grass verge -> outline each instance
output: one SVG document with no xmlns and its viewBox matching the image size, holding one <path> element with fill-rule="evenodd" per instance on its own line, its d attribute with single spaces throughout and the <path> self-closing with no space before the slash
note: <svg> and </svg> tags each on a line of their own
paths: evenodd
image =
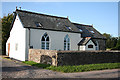
<svg viewBox="0 0 120 80">
<path fill-rule="evenodd" d="M 23 63 L 33 66 L 39 67 L 42 68 L 46 68 L 51 66 L 48 64 L 42 64 L 31 61 L 23 61 Z"/>
<path fill-rule="evenodd" d="M 46 69 L 52 70 L 55 71 L 68 73 L 75 72 L 82 72 L 89 71 L 98 70 L 111 69 L 115 69 L 120 68 L 120 63 L 109 63 L 95 64 L 87 64 L 83 65 L 69 66 L 58 66 L 58 67 L 47 65 L 49 64 L 42 64 L 31 61 L 26 61 L 22 63 L 28 64 L 34 66 L 40 67 Z"/>
</svg>

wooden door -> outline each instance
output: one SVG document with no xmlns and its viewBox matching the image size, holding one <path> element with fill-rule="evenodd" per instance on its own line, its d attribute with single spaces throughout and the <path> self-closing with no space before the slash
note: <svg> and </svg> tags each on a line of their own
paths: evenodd
<svg viewBox="0 0 120 80">
<path fill-rule="evenodd" d="M 8 43 L 8 55 L 9 57 L 10 49 L 10 43 Z"/>
</svg>

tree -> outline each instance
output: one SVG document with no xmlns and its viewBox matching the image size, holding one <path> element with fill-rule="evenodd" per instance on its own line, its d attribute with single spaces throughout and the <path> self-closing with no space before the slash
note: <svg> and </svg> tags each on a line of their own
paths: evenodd
<svg viewBox="0 0 120 80">
<path fill-rule="evenodd" d="M 115 48 L 118 50 L 120 50 L 120 37 L 119 37 Z"/>
<path fill-rule="evenodd" d="M 110 34 L 104 33 L 103 32 L 103 36 L 104 36 L 108 39 L 110 39 L 112 36 Z"/>
<path fill-rule="evenodd" d="M 111 48 L 111 41 L 112 43 L 111 38 L 113 36 L 109 35 L 111 34 L 103 33 L 103 36 L 105 36 L 107 40 L 106 41 L 106 48 Z"/>
<path fill-rule="evenodd" d="M 118 37 L 113 37 L 109 34 L 105 33 L 102 35 L 105 36 L 107 38 L 106 43 L 106 48 L 111 48 L 111 49 L 116 47 L 118 41 Z"/>
<path fill-rule="evenodd" d="M 118 39 L 118 37 L 112 37 L 111 40 L 111 45 L 110 43 L 111 48 L 112 48 L 116 47 Z"/>
<path fill-rule="evenodd" d="M 1 21 L 2 25 L 2 54 L 5 54 L 6 48 L 6 42 L 8 38 L 10 33 L 10 29 L 11 27 L 10 26 L 12 22 L 13 18 L 13 14 L 8 14 L 8 15 L 3 17 Z"/>
<path fill-rule="evenodd" d="M 2 28 L 1 17 L 0 20 L 0 54 L 2 54 Z"/>
</svg>

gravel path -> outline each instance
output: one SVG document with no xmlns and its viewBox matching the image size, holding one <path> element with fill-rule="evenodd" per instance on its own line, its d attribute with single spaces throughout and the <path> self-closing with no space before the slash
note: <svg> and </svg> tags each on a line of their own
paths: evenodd
<svg viewBox="0 0 120 80">
<path fill-rule="evenodd" d="M 118 78 L 118 72 L 120 75 L 120 73 L 119 69 L 106 70 L 96 71 L 83 72 L 71 73 L 67 73 L 57 72 L 49 70 L 44 69 L 31 66 L 29 66 L 20 62 L 15 60 L 5 59 L 3 57 L 2 62 L 2 78 Z"/>
</svg>

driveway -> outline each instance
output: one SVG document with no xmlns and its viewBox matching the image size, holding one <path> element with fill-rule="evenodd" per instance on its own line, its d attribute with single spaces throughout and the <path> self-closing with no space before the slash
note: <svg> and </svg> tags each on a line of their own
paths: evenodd
<svg viewBox="0 0 120 80">
<path fill-rule="evenodd" d="M 119 71 L 120 69 L 103 70 L 97 71 L 82 72 L 72 73 L 67 73 L 57 72 L 49 70 L 44 69 L 31 66 L 24 64 L 21 62 L 15 60 L 7 59 L 2 58 L 2 78 L 118 78 L 118 72 L 120 75 L 120 71 Z"/>
</svg>

